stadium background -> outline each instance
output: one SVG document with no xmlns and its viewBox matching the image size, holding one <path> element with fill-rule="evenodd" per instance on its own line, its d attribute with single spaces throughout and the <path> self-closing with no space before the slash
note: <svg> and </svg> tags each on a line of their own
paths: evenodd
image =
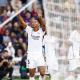
<svg viewBox="0 0 80 80">
<path fill-rule="evenodd" d="M 79 16 L 80 12 L 80 1 L 78 0 L 44 0 L 44 6 L 45 10 L 43 11 L 46 11 L 45 16 L 44 23 L 46 18 L 47 21 L 46 22 L 48 34 L 55 36 L 57 36 L 59 39 L 59 43 L 60 41 L 59 47 L 56 53 L 57 56 L 59 60 L 59 73 L 61 73 L 61 76 L 65 75 L 67 72 L 68 65 L 67 60 L 67 50 L 68 52 L 67 47 L 67 43 L 66 39 L 67 40 L 69 36 L 71 31 L 75 29 L 80 26 L 80 14 Z M 27 36 L 24 31 L 23 32 L 21 28 L 18 27 L 21 26 L 19 23 L 17 18 L 15 18 L 6 25 L 2 28 L 0 28 L 0 49 L 1 51 L 4 47 L 4 43 L 5 45 L 11 38 L 12 40 L 10 41 L 12 41 L 15 51 L 15 56 L 17 57 L 21 57 L 24 53 L 25 55 L 25 53 L 27 49 L 27 42 L 26 40 Z M 13 11 L 14 12 L 11 8 L 10 4 L 10 0 L 0 0 L 0 23 L 4 22 L 6 19 L 12 15 L 13 15 Z M 34 8 L 32 9 L 35 9 L 34 11 L 32 11 L 31 6 L 26 9 L 26 10 L 21 13 L 21 14 L 25 20 L 25 21 L 27 21 L 29 23 L 30 18 L 27 18 L 27 16 L 28 16 L 32 15 L 36 17 L 37 15 L 36 10 L 36 5 L 37 6 L 39 6 L 40 12 L 43 13 L 42 4 L 41 0 L 37 0 L 39 1 L 35 4 L 37 5 L 33 4 Z M 23 1 L 23 5 L 27 4 L 28 0 L 21 0 Z M 29 12 L 25 12 L 28 10 L 30 11 L 29 14 L 27 14 Z M 19 67 L 15 66 L 15 70 L 16 69 Z M 14 75 L 17 75 L 17 72 L 15 72 Z M 24 17 L 23 15 L 25 14 L 25 15 Z M 26 15 L 26 18 L 26 20 L 25 17 Z"/>
</svg>

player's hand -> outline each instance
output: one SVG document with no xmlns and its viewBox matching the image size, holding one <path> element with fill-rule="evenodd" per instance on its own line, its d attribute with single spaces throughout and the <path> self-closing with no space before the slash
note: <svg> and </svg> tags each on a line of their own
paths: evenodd
<svg viewBox="0 0 80 80">
<path fill-rule="evenodd" d="M 38 13 L 38 17 L 42 17 L 42 14 Z"/>
<path fill-rule="evenodd" d="M 41 9 L 38 9 L 37 11 L 38 17 L 42 17 L 42 13 Z"/>
</svg>

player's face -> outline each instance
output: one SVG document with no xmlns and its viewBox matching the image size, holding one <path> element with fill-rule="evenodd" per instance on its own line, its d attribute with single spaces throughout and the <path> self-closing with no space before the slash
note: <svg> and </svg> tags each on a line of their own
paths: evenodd
<svg viewBox="0 0 80 80">
<path fill-rule="evenodd" d="M 31 21 L 31 26 L 34 28 L 38 28 L 40 24 L 39 24 L 38 20 L 37 20 L 34 18 L 32 18 Z"/>
</svg>

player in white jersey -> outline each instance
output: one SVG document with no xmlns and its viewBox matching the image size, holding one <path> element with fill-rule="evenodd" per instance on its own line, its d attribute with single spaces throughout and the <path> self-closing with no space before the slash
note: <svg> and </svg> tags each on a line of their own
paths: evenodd
<svg viewBox="0 0 80 80">
<path fill-rule="evenodd" d="M 69 39 L 70 45 L 68 54 L 69 64 L 69 68 L 70 74 L 68 78 L 65 80 L 75 80 L 75 72 L 79 67 L 80 69 L 80 29 L 79 29 L 72 31 L 72 33 L 70 35 Z M 80 74 L 79 76 L 79 80 L 80 80 Z M 78 78 L 76 79 L 78 80 Z M 79 70 L 79 72 L 80 72 L 80 71 Z"/>
<path fill-rule="evenodd" d="M 23 18 L 19 15 L 18 17 L 22 25 L 25 29 L 25 30 L 28 35 L 28 60 L 29 66 L 30 80 L 36 80 L 34 79 L 35 71 L 36 68 L 37 66 L 40 73 L 41 76 L 39 77 L 41 77 L 40 80 L 44 80 L 45 70 L 45 63 L 44 58 L 42 52 L 42 44 L 43 36 L 45 32 L 45 25 L 43 23 L 41 15 L 39 13 L 38 18 L 38 20 L 33 17 L 31 19 L 31 26 L 29 26 L 24 22 Z M 41 27 L 40 25 L 41 22 Z M 39 22 L 40 20 L 40 24 Z"/>
<path fill-rule="evenodd" d="M 48 71 L 51 77 L 51 80 L 58 80 L 58 74 L 57 76 L 58 66 L 58 60 L 56 56 L 56 50 L 58 47 L 58 39 L 57 38 L 53 36 L 45 35 L 43 40 L 43 44 L 45 48 L 45 51 L 46 63 L 48 67 Z"/>
</svg>

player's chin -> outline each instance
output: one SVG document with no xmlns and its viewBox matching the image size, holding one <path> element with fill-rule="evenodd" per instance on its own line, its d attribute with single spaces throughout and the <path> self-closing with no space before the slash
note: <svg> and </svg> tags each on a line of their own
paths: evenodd
<svg viewBox="0 0 80 80">
<path fill-rule="evenodd" d="M 32 28 L 36 28 L 36 26 L 32 26 Z"/>
<path fill-rule="evenodd" d="M 32 28 L 38 28 L 40 26 L 38 25 L 33 25 Z"/>
<path fill-rule="evenodd" d="M 31 27 L 34 28 L 34 26 Z"/>
<path fill-rule="evenodd" d="M 39 28 L 39 25 L 36 25 L 33 27 L 38 28 Z"/>
</svg>

